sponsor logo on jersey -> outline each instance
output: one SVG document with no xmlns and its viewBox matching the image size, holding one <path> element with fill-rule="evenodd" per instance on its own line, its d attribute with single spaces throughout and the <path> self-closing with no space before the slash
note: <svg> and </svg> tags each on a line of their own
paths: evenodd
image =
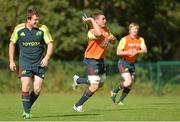
<svg viewBox="0 0 180 122">
<path fill-rule="evenodd" d="M 22 42 L 22 45 L 25 46 L 36 46 L 40 45 L 40 42 L 36 41 L 37 42 Z"/>
<path fill-rule="evenodd" d="M 140 44 L 138 43 L 128 43 L 128 46 L 133 47 L 131 46 L 135 47 L 133 46 L 138 46 L 139 48 Z"/>
</svg>

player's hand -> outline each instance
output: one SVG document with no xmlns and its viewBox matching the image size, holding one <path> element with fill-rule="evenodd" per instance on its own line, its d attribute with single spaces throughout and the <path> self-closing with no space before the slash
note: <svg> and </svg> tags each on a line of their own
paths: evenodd
<svg viewBox="0 0 180 122">
<path fill-rule="evenodd" d="M 48 65 L 48 59 L 44 58 L 43 58 L 40 64 L 41 67 L 47 67 Z"/>
<path fill-rule="evenodd" d="M 84 18 L 83 16 L 82 19 L 85 23 L 86 22 L 92 21 L 90 22 L 94 21 L 94 19 L 90 17 Z"/>
<path fill-rule="evenodd" d="M 128 54 L 131 58 L 132 57 L 138 54 L 137 50 L 130 50 L 127 52 L 127 56 Z"/>
<path fill-rule="evenodd" d="M 111 34 L 108 38 L 108 40 L 112 41 L 116 40 L 116 37 L 115 36 Z"/>
<path fill-rule="evenodd" d="M 11 71 L 16 71 L 17 67 L 16 69 L 16 65 L 15 62 L 10 62 L 9 67 Z"/>
<path fill-rule="evenodd" d="M 138 53 L 138 51 L 136 50 L 133 51 L 133 56 L 137 55 Z"/>
</svg>

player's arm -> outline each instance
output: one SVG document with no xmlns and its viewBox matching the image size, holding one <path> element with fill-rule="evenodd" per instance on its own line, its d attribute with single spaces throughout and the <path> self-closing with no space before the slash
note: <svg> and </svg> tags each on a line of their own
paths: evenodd
<svg viewBox="0 0 180 122">
<path fill-rule="evenodd" d="M 47 60 L 49 60 L 53 52 L 53 42 L 49 42 L 47 45 L 47 50 L 46 54 L 44 58 Z"/>
<path fill-rule="evenodd" d="M 17 28 L 16 26 L 11 36 L 9 46 L 9 67 L 11 71 L 15 71 L 16 69 L 16 65 L 14 60 L 15 54 L 15 45 L 18 39 Z"/>
<path fill-rule="evenodd" d="M 108 40 L 111 42 L 109 43 L 113 43 L 116 39 L 117 40 L 115 36 L 110 32 L 109 31 L 109 35 Z"/>
<path fill-rule="evenodd" d="M 116 54 L 119 56 L 130 55 L 130 52 L 129 51 L 125 51 L 124 49 L 126 42 L 126 41 L 125 37 L 121 39 L 117 48 Z"/>
<path fill-rule="evenodd" d="M 41 64 L 40 62 L 41 67 L 47 67 L 48 65 L 49 60 L 53 52 L 53 43 L 51 42 L 50 41 L 47 45 L 47 49 L 45 57 L 42 59 Z"/>
<path fill-rule="evenodd" d="M 11 41 L 10 40 L 9 47 L 9 67 L 11 71 L 15 71 L 16 69 L 16 65 L 14 60 L 15 48 L 15 44 Z"/>
<path fill-rule="evenodd" d="M 143 38 L 141 36 L 140 40 L 141 39 L 140 47 L 141 49 L 137 51 L 138 54 L 147 53 L 147 47 Z"/>
<path fill-rule="evenodd" d="M 47 49 L 45 57 L 43 58 L 40 64 L 41 64 L 41 67 L 45 67 L 48 66 L 48 63 L 51 56 L 53 52 L 53 40 L 50 33 L 49 33 L 48 29 L 44 24 L 41 29 L 44 31 L 44 37 L 43 37 L 45 42 L 47 45 Z"/>
<path fill-rule="evenodd" d="M 91 33 L 95 35 L 97 37 L 98 37 L 102 35 L 101 29 L 98 24 L 97 24 L 93 18 L 89 17 L 87 18 L 83 18 L 82 17 L 83 21 L 88 22 L 89 20 L 92 24 L 92 28 L 94 29 L 90 29 Z"/>
</svg>

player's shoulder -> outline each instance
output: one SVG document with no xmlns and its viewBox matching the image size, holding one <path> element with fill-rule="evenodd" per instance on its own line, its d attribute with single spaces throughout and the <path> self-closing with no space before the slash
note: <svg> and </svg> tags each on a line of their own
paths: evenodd
<svg viewBox="0 0 180 122">
<path fill-rule="evenodd" d="M 15 31 L 18 31 L 24 28 L 25 28 L 25 23 L 20 23 L 22 24 L 18 24 L 15 28 Z"/>
<path fill-rule="evenodd" d="M 94 35 L 93 31 L 95 30 L 91 29 L 89 30 L 87 36 L 88 34 L 88 39 L 96 39 L 98 38 Z"/>
<path fill-rule="evenodd" d="M 121 38 L 120 41 L 126 41 L 127 36 L 125 36 Z"/>
<path fill-rule="evenodd" d="M 144 38 L 140 36 L 139 35 L 139 39 L 142 41 L 144 41 Z"/>
<path fill-rule="evenodd" d="M 125 39 L 126 41 L 127 36 L 123 36 L 125 37 L 120 38 L 124 40 Z"/>
<path fill-rule="evenodd" d="M 46 25 L 40 24 L 39 23 L 38 28 L 43 31 L 48 31 L 48 27 Z"/>
</svg>

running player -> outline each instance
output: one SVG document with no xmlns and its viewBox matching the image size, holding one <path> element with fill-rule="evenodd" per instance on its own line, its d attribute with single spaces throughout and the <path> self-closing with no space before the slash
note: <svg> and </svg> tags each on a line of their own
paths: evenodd
<svg viewBox="0 0 180 122">
<path fill-rule="evenodd" d="M 115 100 L 118 92 L 122 89 L 124 89 L 123 90 L 122 94 L 120 98 L 117 102 L 117 104 L 122 105 L 123 105 L 123 101 L 129 92 L 130 92 L 132 85 L 134 81 L 135 73 L 135 62 L 139 55 L 145 53 L 147 53 L 147 48 L 144 40 L 142 37 L 138 36 L 139 26 L 138 24 L 133 22 L 129 26 L 129 34 L 121 39 L 117 48 L 117 55 L 121 57 L 121 58 L 118 62 L 118 67 L 122 77 L 124 80 L 124 82 L 122 82 L 115 88 L 111 91 L 111 98 L 114 103 L 117 101 Z"/>
<path fill-rule="evenodd" d="M 79 84 L 88 84 L 88 88 L 85 91 L 81 98 L 74 104 L 73 109 L 78 112 L 83 112 L 82 106 L 100 87 L 102 87 L 105 77 L 105 68 L 104 59 L 109 43 L 110 43 L 115 40 L 115 38 L 109 31 L 105 24 L 106 24 L 106 19 L 103 13 L 101 12 L 95 12 L 92 17 L 83 17 L 83 21 L 90 23 L 91 23 L 89 29 L 87 36 L 88 36 L 88 45 L 85 52 L 84 56 L 84 60 L 83 62 L 85 63 L 88 77 L 88 79 L 82 78 L 76 75 L 73 78 L 73 89 L 76 89 Z"/>
</svg>

